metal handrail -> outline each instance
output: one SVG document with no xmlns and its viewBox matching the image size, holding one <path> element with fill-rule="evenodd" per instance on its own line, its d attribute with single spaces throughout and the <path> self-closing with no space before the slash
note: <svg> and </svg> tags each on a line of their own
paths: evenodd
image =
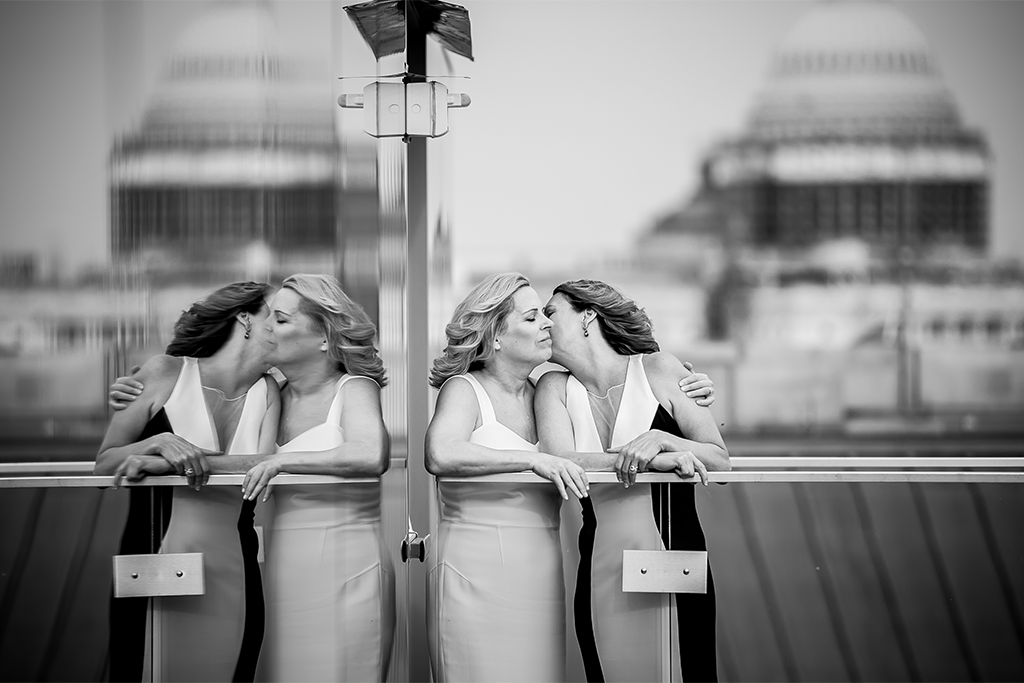
<svg viewBox="0 0 1024 683">
<path fill-rule="evenodd" d="M 715 483 L 746 482 L 884 482 L 1011 483 L 1024 482 L 1024 458 L 1017 457 L 733 457 L 731 472 L 709 472 L 709 481 Z M 0 463 L 0 488 L 71 487 L 112 487 L 114 477 L 91 475 L 93 462 Z M 375 478 L 348 478 L 324 475 L 280 474 L 272 481 L 276 485 L 354 483 L 375 482 Z M 530 472 L 518 472 L 467 477 L 440 477 L 439 481 L 467 481 L 501 483 L 542 483 L 548 481 Z M 182 476 L 146 477 L 140 482 L 122 482 L 122 486 L 177 486 L 187 484 Z M 697 477 L 682 479 L 671 473 L 642 473 L 637 476 L 638 483 L 673 482 L 698 483 Z M 211 475 L 208 485 L 241 485 L 245 475 L 239 474 Z M 588 472 L 590 483 L 617 483 L 614 472 Z"/>
<path fill-rule="evenodd" d="M 67 463 L 0 463 L 0 488 L 112 488 L 115 478 L 110 475 L 79 474 L 84 471 L 91 472 L 94 463 L 71 462 Z M 336 484 L 357 484 L 378 482 L 379 478 L 365 477 L 341 477 L 329 475 L 289 474 L 279 474 L 273 480 L 273 485 Z M 120 487 L 186 486 L 188 482 L 184 476 L 172 475 L 168 476 L 150 476 L 136 482 L 122 481 Z M 210 476 L 206 485 L 221 486 L 241 486 L 245 474 L 219 474 Z"/>
</svg>

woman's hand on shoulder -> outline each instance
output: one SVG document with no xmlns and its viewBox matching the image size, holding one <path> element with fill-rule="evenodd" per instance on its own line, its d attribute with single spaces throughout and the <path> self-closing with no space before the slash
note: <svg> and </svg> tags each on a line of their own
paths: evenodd
<svg viewBox="0 0 1024 683">
<path fill-rule="evenodd" d="M 128 375 L 120 376 L 110 385 L 108 395 L 108 404 L 113 410 L 118 411 L 124 410 L 143 394 L 148 384 L 163 380 L 176 379 L 181 369 L 182 359 L 178 357 L 161 354 L 152 357 L 141 366 L 136 365 L 131 368 Z"/>
<path fill-rule="evenodd" d="M 545 453 L 538 453 L 531 465 L 531 470 L 536 474 L 554 483 L 563 499 L 568 500 L 568 492 L 571 491 L 576 497 L 581 499 L 588 496 L 589 483 L 584 469 L 572 461 Z"/>
<path fill-rule="evenodd" d="M 687 396 L 691 393 L 704 395 L 704 401 L 693 401 L 700 405 L 706 405 L 708 396 L 713 396 L 713 382 L 705 375 L 692 373 L 690 369 L 673 354 L 662 351 L 646 355 L 643 360 L 645 371 L 652 389 L 661 402 L 666 399 L 676 406 L 680 393 Z"/>
<path fill-rule="evenodd" d="M 129 370 L 129 374 L 125 376 L 121 376 L 114 380 L 109 389 L 108 400 L 108 405 L 114 410 L 123 410 L 140 395 L 144 389 L 144 384 L 134 377 L 142 370 L 137 364 Z"/>
<path fill-rule="evenodd" d="M 707 374 L 703 373 L 694 372 L 692 363 L 685 361 L 682 365 L 689 373 L 679 381 L 679 388 L 689 397 L 695 400 L 696 404 L 707 407 L 711 405 L 715 402 L 714 387 L 714 383 Z"/>
</svg>

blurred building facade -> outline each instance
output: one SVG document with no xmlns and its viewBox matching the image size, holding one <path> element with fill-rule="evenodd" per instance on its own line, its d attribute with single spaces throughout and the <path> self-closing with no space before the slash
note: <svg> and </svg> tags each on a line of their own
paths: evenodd
<svg viewBox="0 0 1024 683">
<path fill-rule="evenodd" d="M 310 79 L 278 44 L 273 18 L 266 5 L 221 6 L 183 33 L 175 47 L 162 82 L 149 103 L 139 126 L 116 141 L 110 159 L 111 209 L 111 252 L 117 265 L 146 274 L 153 281 L 264 279 L 284 273 L 336 271 L 335 254 L 343 247 L 345 236 L 360 227 L 372 233 L 376 226 L 339 220 L 341 208 L 352 199 L 377 204 L 373 185 L 342 188 L 344 164 L 335 123 L 331 90 L 321 81 Z"/>
<path fill-rule="evenodd" d="M 274 6 L 269 3 L 214 3 L 176 40 L 162 77 L 137 124 L 113 140 L 109 160 L 110 268 L 98 267 L 78 281 L 66 282 L 53 273 L 58 269 L 39 254 L 5 254 L 0 265 L 0 367 L 13 380 L 0 395 L 4 435 L 97 437 L 106 423 L 105 390 L 111 378 L 167 345 L 175 321 L 188 304 L 221 285 L 240 280 L 276 282 L 297 271 L 337 275 L 351 296 L 377 317 L 378 209 L 375 148 L 370 138 L 342 141 L 335 122 L 335 104 L 329 81 L 312 77 L 310 66 L 278 39 Z"/>
<path fill-rule="evenodd" d="M 727 429 L 758 429 L 1013 430 L 1024 403 L 1024 265 L 997 259 L 989 250 L 990 151 L 984 133 L 965 126 L 922 32 L 889 3 L 869 1 L 815 3 L 780 42 L 763 89 L 754 102 L 744 131 L 713 145 L 702 159 L 699 187 L 681 206 L 658 219 L 637 241 L 633 260 L 595 265 L 593 270 L 647 307 L 662 346 L 700 364 L 729 389 L 720 396 Z"/>
</svg>

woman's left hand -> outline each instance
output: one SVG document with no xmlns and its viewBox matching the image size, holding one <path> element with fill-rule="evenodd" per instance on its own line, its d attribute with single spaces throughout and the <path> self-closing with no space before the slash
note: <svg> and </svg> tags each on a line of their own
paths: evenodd
<svg viewBox="0 0 1024 683">
<path fill-rule="evenodd" d="M 635 483 L 636 474 L 647 471 L 650 461 L 661 452 L 671 448 L 671 444 L 666 442 L 667 433 L 659 430 L 650 430 L 619 447 L 609 448 L 607 452 L 619 454 L 614 466 L 619 481 L 624 483 L 627 488 Z"/>
<path fill-rule="evenodd" d="M 282 471 L 280 465 L 275 459 L 267 459 L 253 466 L 245 475 L 242 486 L 243 499 L 254 500 L 259 496 L 260 492 L 266 489 L 261 501 L 266 502 L 269 498 L 271 491 L 270 481 Z"/>
<path fill-rule="evenodd" d="M 113 476 L 114 477 L 112 487 L 116 489 L 120 487 L 122 480 L 133 482 L 142 480 L 146 475 L 164 475 L 175 474 L 174 466 L 161 456 L 145 455 L 130 455 L 118 467 Z"/>
<path fill-rule="evenodd" d="M 687 396 L 694 399 L 697 404 L 705 407 L 713 404 L 715 400 L 714 391 L 714 384 L 707 374 L 694 372 L 692 363 L 688 362 L 683 362 L 684 367 L 693 373 L 680 380 L 679 387 Z"/>
</svg>

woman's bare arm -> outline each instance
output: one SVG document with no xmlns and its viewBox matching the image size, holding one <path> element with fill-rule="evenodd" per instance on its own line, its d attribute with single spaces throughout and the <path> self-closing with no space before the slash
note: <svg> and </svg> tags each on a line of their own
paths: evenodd
<svg viewBox="0 0 1024 683">
<path fill-rule="evenodd" d="M 167 473 L 175 472 L 188 477 L 190 486 L 198 486 L 209 476 L 208 456 L 216 452 L 201 448 L 171 433 L 159 434 L 139 441 L 139 437 L 147 423 L 169 398 L 181 368 L 182 359 L 161 354 L 148 360 L 138 374 L 146 387 L 141 394 L 124 409 L 114 413 L 96 458 L 94 473 L 102 475 L 111 475 L 116 473 L 121 465 L 131 456 L 157 456 L 167 461 L 170 466 Z"/>
<path fill-rule="evenodd" d="M 479 408 L 475 392 L 467 380 L 454 379 L 444 384 L 439 393 L 433 417 L 427 430 L 425 444 L 426 470 L 436 476 L 470 476 L 500 473 L 530 471 L 538 453 L 524 450 L 502 450 L 471 443 L 470 439 L 479 422 Z"/>
<path fill-rule="evenodd" d="M 670 452 L 690 451 L 703 463 L 708 471 L 727 471 L 732 469 L 728 451 L 713 415 L 709 409 L 698 405 L 678 391 L 679 381 L 689 373 L 678 359 L 664 351 L 644 356 L 644 366 L 652 389 L 661 404 L 668 409 L 684 437 L 678 437 L 662 432 L 664 440 L 663 451 Z"/>
<path fill-rule="evenodd" d="M 588 471 L 605 471 L 612 470 L 617 456 L 609 453 L 576 452 L 572 423 L 565 403 L 567 374 L 559 371 L 549 371 L 542 376 L 538 382 L 535 400 L 535 413 L 539 437 L 542 450 L 567 459 L 579 465 Z"/>
</svg>

